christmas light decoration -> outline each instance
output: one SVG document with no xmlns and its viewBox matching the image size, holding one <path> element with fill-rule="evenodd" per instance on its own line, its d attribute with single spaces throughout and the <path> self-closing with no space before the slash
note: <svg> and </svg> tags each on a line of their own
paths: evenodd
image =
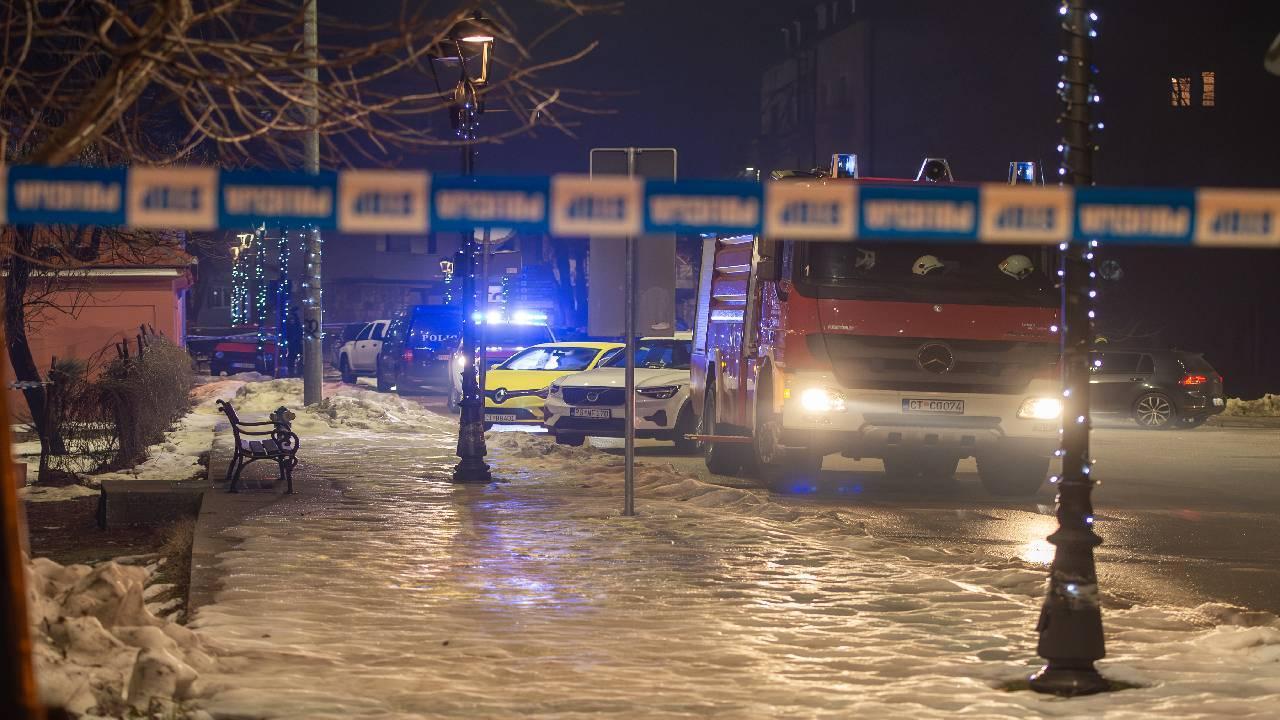
<svg viewBox="0 0 1280 720">
<path fill-rule="evenodd" d="M 1110 684 L 1094 669 L 1094 662 L 1105 656 L 1098 584 L 1093 549 L 1102 542 L 1093 530 L 1091 461 L 1089 451 L 1089 364 L 1093 338 L 1094 272 L 1089 262 L 1096 240 L 1086 246 L 1062 245 L 1059 275 L 1062 279 L 1061 339 L 1063 376 L 1063 422 L 1060 430 L 1061 448 L 1054 454 L 1062 460 L 1062 473 L 1050 479 L 1059 489 L 1057 510 L 1058 528 L 1048 539 L 1055 547 L 1045 599 L 1038 624 L 1039 640 L 1037 652 L 1048 664 L 1029 679 L 1034 691 L 1070 696 L 1090 694 L 1110 690 Z M 1092 82 L 1096 69 L 1090 61 L 1098 16 L 1084 7 L 1085 0 L 1063 0 L 1058 10 L 1066 47 L 1059 52 L 1064 71 L 1057 90 L 1064 106 L 1059 120 L 1065 130 L 1059 174 L 1068 185 L 1089 186 L 1093 184 L 1092 157 L 1097 148 L 1091 139 L 1091 111 L 1100 98 Z"/>
</svg>

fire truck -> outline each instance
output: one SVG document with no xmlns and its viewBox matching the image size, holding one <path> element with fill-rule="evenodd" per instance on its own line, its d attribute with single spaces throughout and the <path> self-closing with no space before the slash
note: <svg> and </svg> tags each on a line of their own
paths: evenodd
<svg viewBox="0 0 1280 720">
<path fill-rule="evenodd" d="M 775 490 L 813 485 L 826 456 L 881 459 L 887 476 L 904 481 L 927 482 L 953 478 L 960 459 L 974 457 L 984 488 L 996 495 L 1029 495 L 1043 484 L 1058 442 L 1061 402 L 1056 247 L 926 242 L 824 242 L 744 235 L 705 238 L 692 354 L 692 399 L 708 469 L 719 474 L 754 474 Z M 835 159 L 830 172 L 776 173 L 767 182 L 849 183 L 952 181 L 946 161 L 928 159 L 916 180 L 885 181 L 842 177 Z"/>
</svg>

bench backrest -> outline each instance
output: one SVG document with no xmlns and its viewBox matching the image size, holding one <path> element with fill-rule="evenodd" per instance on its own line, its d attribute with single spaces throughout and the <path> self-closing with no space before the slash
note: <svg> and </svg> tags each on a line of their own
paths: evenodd
<svg viewBox="0 0 1280 720">
<path fill-rule="evenodd" d="M 238 444 L 240 440 L 238 423 L 240 422 L 237 414 L 231 403 L 220 399 L 216 401 L 218 407 L 227 417 L 230 423 L 233 434 L 234 440 Z"/>
</svg>

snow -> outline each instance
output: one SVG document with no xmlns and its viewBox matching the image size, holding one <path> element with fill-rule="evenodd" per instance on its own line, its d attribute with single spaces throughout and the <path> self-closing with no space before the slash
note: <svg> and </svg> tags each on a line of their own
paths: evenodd
<svg viewBox="0 0 1280 720">
<path fill-rule="evenodd" d="M 1140 687 L 1106 695 L 1066 700 L 1000 689 L 1037 668 L 1034 627 L 1043 593 L 1044 568 L 981 554 L 873 538 L 847 512 L 783 508 L 762 491 L 709 485 L 663 464 L 641 465 L 636 472 L 639 517 L 621 518 L 621 459 L 593 449 L 559 447 L 543 434 L 491 433 L 488 441 L 497 484 L 470 486 L 449 483 L 454 448 L 453 421 L 391 396 L 345 387 L 326 410 L 298 413 L 305 443 L 301 471 L 326 479 L 340 493 L 272 504 L 226 532 L 239 544 L 220 558 L 225 589 L 194 618 L 193 627 L 228 653 L 216 670 L 200 674 L 210 691 L 197 703 L 218 716 L 287 718 L 526 717 L 754 717 L 999 718 L 1104 716 L 1111 718 L 1273 717 L 1280 702 L 1280 623 L 1270 615 L 1225 606 L 1105 608 L 1109 657 L 1098 666 L 1108 676 Z M 296 381 L 246 385 L 238 399 L 258 411 L 296 403 Z"/>
<path fill-rule="evenodd" d="M 1280 417 L 1280 395 L 1268 393 L 1259 398 L 1248 400 L 1237 398 L 1227 398 L 1225 409 L 1222 414 L 1230 416 L 1269 417 Z"/>
<path fill-rule="evenodd" d="M 18 490 L 19 498 L 28 502 L 54 502 L 99 495 L 100 490 L 83 485 L 73 484 L 66 486 L 27 486 Z"/>
<path fill-rule="evenodd" d="M 121 717 L 132 711 L 169 713 L 208 692 L 199 675 L 217 667 L 216 655 L 194 632 L 153 614 L 143 600 L 156 592 L 147 586 L 155 566 L 125 565 L 126 557 L 92 567 L 85 565 L 62 565 L 45 558 L 36 558 L 27 565 L 28 598 L 33 624 L 33 652 L 41 701 L 85 717 Z"/>
</svg>

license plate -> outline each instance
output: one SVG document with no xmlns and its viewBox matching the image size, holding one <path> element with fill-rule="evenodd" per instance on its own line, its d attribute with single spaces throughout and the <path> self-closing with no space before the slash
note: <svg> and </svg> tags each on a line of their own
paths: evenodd
<svg viewBox="0 0 1280 720">
<path fill-rule="evenodd" d="M 570 408 L 570 417 L 576 417 L 602 419 L 607 419 L 611 418 L 611 409 L 583 408 Z"/>
<path fill-rule="evenodd" d="M 936 414 L 964 414 L 964 400 L 938 399 L 915 399 L 903 398 L 902 403 L 902 412 L 907 413 Z"/>
<path fill-rule="evenodd" d="M 1224 399 L 1220 397 L 1214 397 L 1212 400 L 1212 404 L 1216 407 L 1220 407 L 1224 406 Z"/>
<path fill-rule="evenodd" d="M 230 364 L 232 368 L 241 369 L 254 369 L 257 365 L 254 363 L 236 362 Z"/>
<path fill-rule="evenodd" d="M 515 422 L 517 419 L 516 415 L 512 414 L 499 414 L 485 413 L 485 421 L 490 422 Z"/>
</svg>

